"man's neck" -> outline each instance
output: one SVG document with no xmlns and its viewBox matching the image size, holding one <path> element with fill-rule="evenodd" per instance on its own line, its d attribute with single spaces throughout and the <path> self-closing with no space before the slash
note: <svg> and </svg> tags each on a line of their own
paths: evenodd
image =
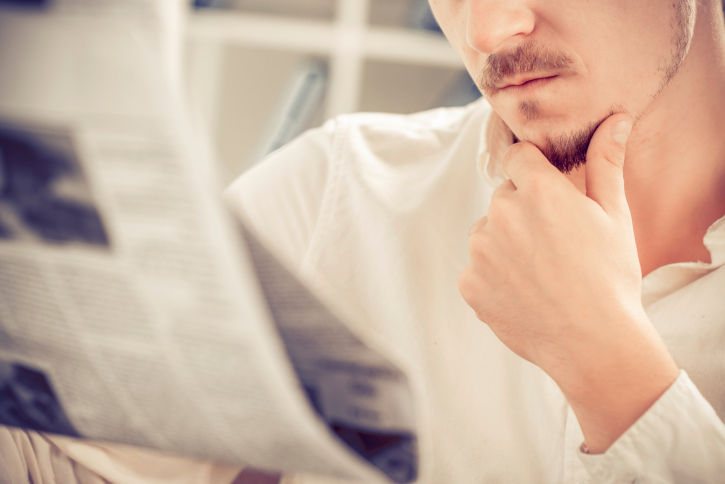
<svg viewBox="0 0 725 484">
<path fill-rule="evenodd" d="M 713 12 L 698 12 L 697 24 L 690 51 L 679 72 L 653 102 L 638 121 L 628 144 L 625 165 L 625 189 L 632 216 L 643 276 L 657 268 L 670 263 L 695 261 L 710 262 L 710 254 L 703 244 L 703 237 L 710 225 L 725 214 L 725 140 L 723 136 L 725 125 L 725 31 L 721 11 Z"/>
</svg>

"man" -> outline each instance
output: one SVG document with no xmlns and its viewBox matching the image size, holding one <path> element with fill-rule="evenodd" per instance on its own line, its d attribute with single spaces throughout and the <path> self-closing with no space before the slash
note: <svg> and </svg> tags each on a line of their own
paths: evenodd
<svg viewBox="0 0 725 484">
<path fill-rule="evenodd" d="M 301 277 L 359 313 L 368 324 L 357 331 L 378 334 L 397 347 L 417 371 L 422 390 L 422 483 L 725 482 L 725 300 L 725 143 L 718 134 L 725 119 L 725 28 L 719 3 L 714 0 L 431 0 L 435 15 L 487 99 L 465 107 L 410 115 L 355 115 L 338 118 L 294 141 L 236 182 L 225 195 L 230 204 Z M 92 459 L 92 450 L 58 440 L 66 455 L 113 481 L 101 459 Z M 123 462 L 124 482 L 143 482 L 148 467 L 105 451 L 102 458 Z M 319 476 L 286 476 L 285 482 L 319 483 L 334 482 Z M 194 471 L 191 465 L 162 482 L 180 482 Z"/>
<path fill-rule="evenodd" d="M 428 446 L 423 456 L 423 481 L 439 483 L 520 482 L 725 482 L 725 426 L 717 415 L 725 416 L 725 268 L 725 176 L 725 143 L 719 133 L 725 121 L 725 80 L 721 63 L 725 49 L 725 29 L 719 1 L 430 0 L 434 13 L 494 112 L 483 101 L 462 109 L 441 110 L 409 116 L 355 115 L 333 121 L 282 149 L 231 187 L 226 198 L 303 277 L 361 313 L 369 325 L 359 330 L 383 335 L 419 368 L 426 387 Z M 495 180 L 495 191 L 475 173 L 478 158 L 485 178 Z"/>
</svg>

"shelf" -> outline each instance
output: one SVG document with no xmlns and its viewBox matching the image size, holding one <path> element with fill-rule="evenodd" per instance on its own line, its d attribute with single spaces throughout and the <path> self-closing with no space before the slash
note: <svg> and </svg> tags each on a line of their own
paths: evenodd
<svg viewBox="0 0 725 484">
<path fill-rule="evenodd" d="M 363 40 L 365 57 L 372 60 L 386 61 L 445 67 L 463 68 L 463 63 L 446 38 L 438 34 L 406 29 L 383 27 L 370 27 Z"/>
<path fill-rule="evenodd" d="M 373 112 L 392 112 L 406 114 L 422 111 L 442 106 L 441 101 L 451 86 L 458 81 L 463 73 L 458 69 L 436 66 L 427 66 L 370 60 L 365 62 L 362 79 L 362 87 L 358 106 L 360 111 Z"/>
<path fill-rule="evenodd" d="M 423 8 L 418 20 L 413 7 L 420 9 L 419 0 L 303 0 L 316 5 L 334 5 L 334 19 L 317 16 L 291 16 L 295 11 L 286 0 L 224 0 L 218 0 L 219 4 L 237 5 L 239 9 L 203 9 L 187 11 L 184 27 L 186 46 L 186 91 L 198 128 L 208 133 L 230 181 L 258 159 L 267 138 L 277 124 L 281 104 L 298 69 L 312 58 L 327 65 L 327 80 L 324 99 L 309 128 L 337 115 L 365 110 L 405 113 L 468 102 L 472 84 L 461 61 L 445 37 L 439 33 L 411 27 L 415 25 L 428 25 Z M 255 10 L 242 10 L 256 4 Z"/>
<path fill-rule="evenodd" d="M 252 12 L 269 15 L 297 18 L 319 19 L 332 21 L 335 17 L 336 0 L 222 0 L 198 0 L 193 3 L 200 5 L 205 5 L 202 8 L 231 12 L 239 11 L 244 12 Z"/>
<path fill-rule="evenodd" d="M 318 55 L 327 55 L 347 49 L 367 59 L 446 67 L 462 67 L 461 61 L 446 39 L 439 34 L 394 27 L 365 27 L 358 30 L 339 28 L 335 23 L 305 19 L 291 19 L 273 16 L 247 13 L 213 12 L 194 12 L 187 22 L 187 35 L 193 40 L 210 41 L 302 52 Z"/>
<path fill-rule="evenodd" d="M 236 45 L 228 45 L 222 50 L 221 57 L 220 79 L 215 88 L 217 103 L 212 139 L 216 146 L 219 157 L 223 160 L 228 173 L 236 174 L 246 169 L 258 160 L 268 133 L 273 129 L 281 104 L 283 93 L 288 92 L 290 85 L 290 81 L 308 57 L 305 53 Z M 316 126 L 322 123 L 323 105 L 312 125 Z M 248 75 L 252 71 L 256 75 Z"/>
</svg>

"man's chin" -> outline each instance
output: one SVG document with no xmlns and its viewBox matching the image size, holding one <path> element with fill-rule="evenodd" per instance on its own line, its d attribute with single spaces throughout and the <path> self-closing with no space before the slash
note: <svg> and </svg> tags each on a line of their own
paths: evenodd
<svg viewBox="0 0 725 484">
<path fill-rule="evenodd" d="M 560 172 L 567 174 L 583 165 L 586 161 L 586 153 L 594 133 L 601 122 L 591 124 L 584 129 L 541 131 L 534 132 L 531 136 L 518 136 L 514 130 L 514 142 L 523 141 L 530 142 L 539 148 L 552 165 L 556 167 Z"/>
</svg>

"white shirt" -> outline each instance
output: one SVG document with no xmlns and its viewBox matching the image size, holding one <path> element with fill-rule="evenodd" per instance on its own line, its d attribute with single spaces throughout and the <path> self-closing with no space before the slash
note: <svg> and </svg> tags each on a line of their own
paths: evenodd
<svg viewBox="0 0 725 484">
<path fill-rule="evenodd" d="M 512 141 L 511 133 L 483 100 L 464 108 L 442 109 L 408 116 L 375 114 L 344 115 L 300 137 L 240 178 L 226 193 L 227 202 L 254 228 L 275 253 L 308 282 L 359 313 L 367 324 L 357 330 L 377 334 L 402 351 L 422 382 L 421 482 L 433 484 L 504 483 L 598 483 L 725 482 L 725 341 L 725 240 L 725 216 L 712 226 L 704 239 L 713 263 L 672 264 L 655 270 L 643 280 L 643 301 L 650 317 L 683 372 L 671 388 L 604 455 L 584 455 L 578 450 L 584 438 L 574 415 L 556 384 L 538 368 L 514 355 L 476 317 L 457 292 L 457 275 L 468 261 L 467 239 L 470 226 L 485 214 L 495 186 L 501 179 L 499 156 Z M 53 437 L 50 447 L 33 433 L 10 432 L 17 445 L 18 463 L 25 457 L 28 468 L 67 467 L 66 461 L 79 463 L 113 483 L 228 483 L 237 471 L 209 464 Z M 285 476 L 285 484 L 332 484 L 340 482 L 323 476 Z M 76 467 L 75 477 L 82 483 L 98 482 Z M 0 427 L 0 450 L 13 447 L 2 442 L 4 429 Z"/>
<path fill-rule="evenodd" d="M 440 109 L 413 115 L 359 114 L 342 116 L 307 134 L 275 153 L 234 183 L 226 193 L 226 200 L 301 277 L 359 313 L 367 324 L 362 330 L 384 337 L 414 363 L 424 383 L 427 420 L 423 423 L 422 481 L 430 483 L 467 483 L 700 482 L 725 482 L 725 345 L 725 241 L 725 216 L 710 228 L 704 240 L 713 263 L 681 263 L 661 267 L 644 277 L 642 298 L 649 316 L 683 372 L 670 389 L 604 455 L 585 455 L 578 450 L 584 439 L 575 417 L 558 387 L 543 371 L 513 354 L 478 320 L 457 291 L 457 276 L 468 261 L 468 231 L 472 224 L 485 215 L 496 183 L 501 180 L 500 154 L 512 141 L 511 133 L 483 99 L 464 108 Z M 322 483 L 309 475 L 296 482 Z"/>
</svg>

